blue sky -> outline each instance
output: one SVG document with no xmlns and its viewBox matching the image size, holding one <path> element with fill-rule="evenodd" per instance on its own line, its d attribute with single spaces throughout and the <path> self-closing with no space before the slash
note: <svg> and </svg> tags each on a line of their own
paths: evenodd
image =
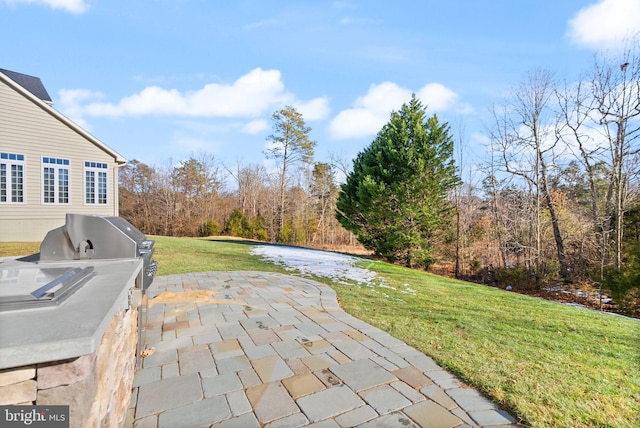
<svg viewBox="0 0 640 428">
<path fill-rule="evenodd" d="M 442 120 L 448 122 L 457 140 L 463 141 L 465 162 L 471 163 L 484 157 L 485 125 L 489 123 L 489 109 L 534 68 L 545 68 L 570 81 L 589 71 L 595 51 L 618 48 L 622 39 L 640 30 L 640 0 L 476 0 L 426 1 L 320 0 L 238 0 L 231 2 L 197 0 L 0 0 L 0 67 L 40 77 L 54 101 L 54 107 L 128 159 L 158 165 L 206 152 L 228 165 L 267 162 L 263 152 L 272 128 L 271 113 L 289 104 L 297 108 L 312 128 L 310 137 L 317 142 L 315 160 L 328 161 L 331 155 L 349 160 L 370 143 L 390 115 L 414 93 Z"/>
</svg>

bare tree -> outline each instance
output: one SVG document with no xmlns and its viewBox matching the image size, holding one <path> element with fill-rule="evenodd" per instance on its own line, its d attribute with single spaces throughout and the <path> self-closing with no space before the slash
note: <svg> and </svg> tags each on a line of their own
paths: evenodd
<svg viewBox="0 0 640 428">
<path fill-rule="evenodd" d="M 595 63 L 591 82 L 597 117 L 608 146 L 607 148 L 611 171 L 611 177 L 606 199 L 606 210 L 615 221 L 615 268 L 620 269 L 622 262 L 622 251 L 624 215 L 627 208 L 626 193 L 628 189 L 629 160 L 638 152 L 638 147 L 634 144 L 640 133 L 640 65 L 640 57 L 637 52 L 637 38 L 633 47 L 625 50 L 621 56 L 597 59 Z M 605 223 L 605 234 L 609 229 Z"/>
<path fill-rule="evenodd" d="M 154 233 L 154 212 L 153 201 L 151 196 L 155 190 L 157 177 L 154 169 L 143 163 L 134 159 L 123 167 L 119 169 L 119 181 L 120 185 L 119 198 L 119 206 L 121 215 L 126 218 L 134 224 L 142 231 L 146 233 Z"/>
<path fill-rule="evenodd" d="M 556 93 L 564 126 L 562 137 L 579 162 L 588 179 L 590 196 L 590 215 L 594 233 L 600 246 L 600 264 L 602 269 L 611 262 L 611 240 L 615 243 L 613 263 L 618 270 L 622 262 L 622 244 L 624 236 L 624 216 L 629 204 L 629 182 L 634 176 L 634 159 L 638 153 L 637 139 L 640 133 L 640 57 L 637 51 L 638 39 L 634 39 L 632 46 L 619 55 L 596 57 L 593 70 L 588 77 Z M 602 174 L 604 165 L 606 179 Z"/>
<path fill-rule="evenodd" d="M 556 127 L 556 119 L 550 107 L 550 98 L 553 94 L 554 79 L 551 72 L 544 70 L 533 70 L 521 84 L 502 111 L 494 110 L 495 125 L 492 139 L 497 143 L 498 151 L 502 157 L 502 168 L 508 173 L 521 178 L 529 185 L 534 193 L 535 210 L 534 225 L 536 270 L 539 275 L 542 250 L 542 223 L 541 212 L 543 203 L 549 214 L 553 231 L 560 276 L 567 280 L 569 275 L 560 223 L 548 177 L 550 163 L 553 164 L 556 147 L 560 139 Z"/>
<path fill-rule="evenodd" d="M 266 168 L 260 164 L 251 164 L 243 166 L 239 161 L 236 166 L 236 171 L 234 172 L 226 168 L 229 173 L 236 182 L 237 186 L 236 192 L 238 205 L 243 215 L 250 219 L 255 218 L 262 211 L 266 211 L 264 204 L 264 200 L 267 189 L 267 178 L 268 174 Z"/>
<path fill-rule="evenodd" d="M 193 236 L 201 234 L 206 223 L 213 220 L 216 201 L 223 186 L 224 181 L 219 164 L 211 154 L 202 153 L 197 157 L 193 155 L 189 158 L 180 162 L 173 172 L 172 177 L 180 202 L 180 213 L 181 227 L 180 234 Z"/>
</svg>

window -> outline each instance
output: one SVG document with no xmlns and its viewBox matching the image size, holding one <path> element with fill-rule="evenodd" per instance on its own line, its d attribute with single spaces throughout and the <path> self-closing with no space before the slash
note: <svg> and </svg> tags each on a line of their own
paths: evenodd
<svg viewBox="0 0 640 428">
<path fill-rule="evenodd" d="M 0 203 L 6 204 L 17 203 L 25 203 L 24 186 L 24 173 L 25 163 L 23 154 L 8 153 L 2 152 L 0 154 Z"/>
<path fill-rule="evenodd" d="M 70 181 L 69 172 L 69 167 L 70 163 L 68 159 L 64 159 L 49 157 L 43 157 L 42 162 L 43 168 L 42 172 L 43 192 L 42 200 L 44 204 L 69 204 L 69 185 Z"/>
<path fill-rule="evenodd" d="M 85 181 L 85 204 L 94 204 L 103 205 L 107 204 L 107 175 L 108 167 L 106 163 L 84 161 Z"/>
</svg>

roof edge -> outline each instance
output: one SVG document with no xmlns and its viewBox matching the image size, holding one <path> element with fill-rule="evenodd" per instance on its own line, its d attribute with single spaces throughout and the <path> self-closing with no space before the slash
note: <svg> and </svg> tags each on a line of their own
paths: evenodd
<svg viewBox="0 0 640 428">
<path fill-rule="evenodd" d="M 78 125 L 48 104 L 17 83 L 9 77 L 0 71 L 0 80 L 8 85 L 38 106 L 43 110 L 63 123 L 77 133 L 107 153 L 115 158 L 116 163 L 123 165 L 127 163 L 126 157 L 125 158 Z"/>
</svg>

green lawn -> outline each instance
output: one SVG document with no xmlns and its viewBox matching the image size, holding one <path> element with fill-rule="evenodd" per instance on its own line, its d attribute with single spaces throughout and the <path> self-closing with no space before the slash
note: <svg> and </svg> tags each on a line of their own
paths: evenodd
<svg viewBox="0 0 640 428">
<path fill-rule="evenodd" d="M 318 278 L 335 289 L 343 308 L 351 314 L 384 330 L 421 350 L 471 385 L 481 390 L 527 425 L 544 427 L 640 427 L 640 322 L 550 302 L 488 287 L 441 277 L 380 262 L 363 262 L 363 266 L 375 271 L 385 279 L 386 287 L 345 286 Z M 281 268 L 248 254 L 252 241 L 154 237 L 156 241 L 156 259 L 159 263 L 158 275 L 204 271 L 240 270 L 285 271 Z"/>
<path fill-rule="evenodd" d="M 285 272 L 284 268 L 262 261 L 260 256 L 248 255 L 249 245 L 260 245 L 260 243 L 242 240 L 206 238 L 200 239 L 151 236 L 148 238 L 156 240 L 154 258 L 158 263 L 157 275 L 167 275 L 183 273 L 209 271 L 232 271 L 251 270 Z"/>
<path fill-rule="evenodd" d="M 475 284 L 444 278 L 375 261 L 366 266 L 382 275 L 388 284 L 398 289 L 358 287 L 333 285 L 347 312 L 384 330 L 421 350 L 468 383 L 480 389 L 500 405 L 518 416 L 525 424 L 533 426 L 594 426 L 640 427 L 640 322 L 546 301 Z M 401 292 L 406 284 L 417 293 Z"/>
</svg>

